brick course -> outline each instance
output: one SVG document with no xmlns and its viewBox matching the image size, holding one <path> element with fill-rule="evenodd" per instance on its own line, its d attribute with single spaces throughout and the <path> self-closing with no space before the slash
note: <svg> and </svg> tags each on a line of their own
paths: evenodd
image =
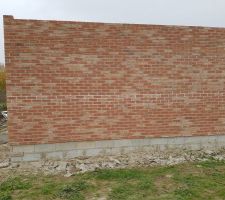
<svg viewBox="0 0 225 200">
<path fill-rule="evenodd" d="M 225 133 L 225 28 L 171 26 L 157 25 L 117 24 L 61 21 L 29 20 L 15 19 L 11 16 L 4 16 L 5 53 L 6 59 L 7 83 L 7 99 L 9 118 L 8 127 L 10 144 L 14 145 L 64 143 L 62 142 L 129 139 L 140 139 L 156 137 L 193 136 L 212 135 L 221 135 Z"/>
</svg>

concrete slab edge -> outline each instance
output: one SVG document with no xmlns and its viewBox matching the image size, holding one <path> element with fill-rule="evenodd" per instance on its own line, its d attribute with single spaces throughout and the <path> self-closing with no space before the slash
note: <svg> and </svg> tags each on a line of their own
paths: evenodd
<svg viewBox="0 0 225 200">
<path fill-rule="evenodd" d="M 150 150 L 151 151 L 161 151 L 169 149 L 188 149 L 192 150 L 209 149 L 214 150 L 225 147 L 225 135 L 214 135 L 210 136 L 196 136 L 174 137 L 155 138 L 139 139 L 108 140 L 96 141 L 69 142 L 65 143 L 47 144 L 24 145 L 12 146 L 11 149 L 11 162 L 33 161 L 37 161 L 42 159 L 53 160 L 74 159 L 72 158 L 87 156 L 96 156 L 113 155 L 125 153 L 128 153 L 132 151 Z"/>
</svg>

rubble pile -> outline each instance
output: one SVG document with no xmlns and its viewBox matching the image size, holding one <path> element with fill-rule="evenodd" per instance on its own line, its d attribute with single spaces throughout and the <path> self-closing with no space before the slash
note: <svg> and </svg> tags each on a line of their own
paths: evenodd
<svg viewBox="0 0 225 200">
<path fill-rule="evenodd" d="M 31 162 L 11 163 L 9 156 L 9 147 L 5 144 L 0 146 L 0 170 L 12 170 L 28 172 L 37 173 L 41 172 L 45 174 L 58 174 L 60 173 L 67 177 L 74 175 L 72 174 L 81 173 L 103 169 L 126 168 L 155 166 L 160 165 L 164 166 L 166 165 L 170 166 L 185 162 L 204 161 L 211 159 L 220 160 L 220 161 L 225 160 L 225 148 L 217 151 L 205 150 L 199 150 L 191 151 L 186 149 L 182 150 L 178 149 L 161 151 L 154 152 L 144 151 L 130 152 L 132 153 L 112 156 L 83 157 L 69 160 L 51 161 L 53 160 L 43 160 L 36 162 Z"/>
</svg>

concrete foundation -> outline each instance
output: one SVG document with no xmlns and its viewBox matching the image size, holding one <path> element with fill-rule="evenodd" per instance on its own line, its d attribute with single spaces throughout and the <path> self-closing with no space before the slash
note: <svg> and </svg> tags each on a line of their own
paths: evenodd
<svg viewBox="0 0 225 200">
<path fill-rule="evenodd" d="M 169 149 L 184 149 L 197 150 L 204 149 L 217 150 L 225 147 L 225 135 L 215 135 L 211 136 L 202 136 L 180 137 L 157 138 L 141 139 L 134 139 L 114 140 L 92 141 L 78 142 L 74 142 L 51 144 L 22 145 L 16 146 L 11 146 L 11 162 L 32 161 L 38 161 L 42 159 L 51 160 L 67 160 L 72 159 L 78 157 L 95 156 L 114 155 L 127 153 L 135 151 L 147 150 L 152 151 L 165 151 Z"/>
</svg>

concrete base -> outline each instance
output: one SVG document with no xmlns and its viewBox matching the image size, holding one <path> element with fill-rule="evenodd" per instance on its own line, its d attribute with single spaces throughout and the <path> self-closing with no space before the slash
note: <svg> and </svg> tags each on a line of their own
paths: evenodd
<svg viewBox="0 0 225 200">
<path fill-rule="evenodd" d="M 217 150 L 225 147 L 225 135 L 216 135 L 212 136 L 202 136 L 180 137 L 157 138 L 141 139 L 135 139 L 113 140 L 92 141 L 78 142 L 74 142 L 51 144 L 22 145 L 16 146 L 11 146 L 11 162 L 32 161 L 37 161 L 42 159 L 51 160 L 66 160 L 76 158 L 76 157 L 93 156 L 114 155 L 132 152 L 133 151 L 147 150 L 152 151 L 161 151 L 169 149 L 182 149 L 197 150 L 204 149 Z"/>
<path fill-rule="evenodd" d="M 4 144 L 8 143 L 8 136 L 7 132 L 2 132 L 4 133 L 0 133 L 0 144 Z"/>
</svg>

